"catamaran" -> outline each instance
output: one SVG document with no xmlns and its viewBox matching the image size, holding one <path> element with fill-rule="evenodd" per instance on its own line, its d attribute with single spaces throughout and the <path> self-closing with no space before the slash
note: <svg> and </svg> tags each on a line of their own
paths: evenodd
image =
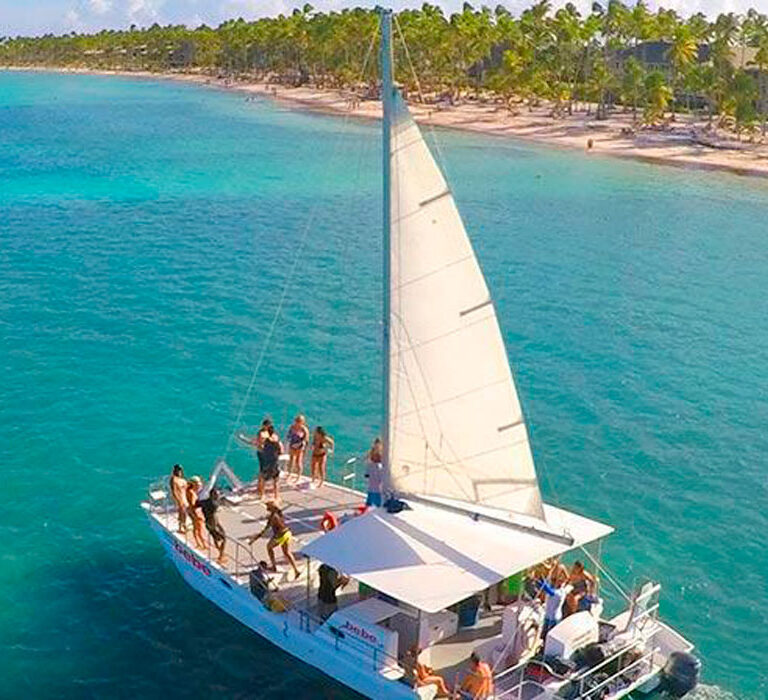
<svg viewBox="0 0 768 700">
<path fill-rule="evenodd" d="M 493 677 L 475 696 L 516 699 L 581 698 L 623 698 L 634 692 L 665 692 L 680 698 L 696 686 L 700 665 L 689 641 L 658 617 L 660 586 L 650 581 L 628 592 L 602 564 L 600 544 L 613 528 L 542 501 L 528 435 L 492 299 L 450 189 L 392 77 L 392 11 L 380 11 L 380 67 L 383 110 L 383 462 L 387 503 L 360 513 L 364 495 L 349 486 L 329 483 L 311 490 L 306 479 L 282 487 L 281 509 L 293 535 L 302 575 L 279 570 L 266 590 L 259 562 L 266 559 L 263 543 L 248 540 L 266 516 L 266 504 L 245 487 L 224 461 L 218 464 L 210 482 L 228 476 L 218 513 L 226 535 L 226 563 L 219 563 L 211 547 L 198 548 L 180 526 L 165 483 L 155 483 L 142 507 L 174 566 L 191 587 L 268 641 L 365 696 L 373 698 L 433 698 L 438 685 L 421 683 L 414 675 L 414 656 L 452 686 L 461 687 L 471 653 L 488 665 Z M 536 571 L 570 555 L 586 560 L 595 580 L 590 605 L 546 626 L 542 601 L 548 595 L 536 587 Z M 330 615 L 321 615 L 317 597 L 318 568 L 324 565 L 350 578 Z M 610 598 L 623 604 L 610 617 L 605 611 Z M 328 529 L 328 519 L 343 523 Z"/>
</svg>

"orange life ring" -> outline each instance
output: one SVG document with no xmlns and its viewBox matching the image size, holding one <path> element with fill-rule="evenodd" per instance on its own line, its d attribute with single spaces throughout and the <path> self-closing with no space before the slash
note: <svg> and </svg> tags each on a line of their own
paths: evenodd
<svg viewBox="0 0 768 700">
<path fill-rule="evenodd" d="M 320 525 L 320 529 L 326 532 L 328 532 L 334 529 L 338 526 L 338 520 L 334 514 L 327 510 L 322 517 Z"/>
</svg>

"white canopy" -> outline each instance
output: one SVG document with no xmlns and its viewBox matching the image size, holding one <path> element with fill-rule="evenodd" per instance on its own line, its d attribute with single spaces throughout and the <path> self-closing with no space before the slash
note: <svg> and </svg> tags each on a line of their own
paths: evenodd
<svg viewBox="0 0 768 700">
<path fill-rule="evenodd" d="M 573 543 L 481 519 L 476 521 L 468 515 L 450 511 L 440 507 L 414 503 L 411 509 L 393 515 L 380 508 L 350 520 L 335 530 L 314 540 L 301 550 L 302 554 L 319 560 L 396 599 L 426 612 L 437 612 L 539 562 L 600 538 L 612 532 L 612 527 L 551 506 L 544 506 L 547 521 L 558 525 L 573 538 Z M 518 524 L 525 526 L 529 523 L 518 520 Z"/>
</svg>

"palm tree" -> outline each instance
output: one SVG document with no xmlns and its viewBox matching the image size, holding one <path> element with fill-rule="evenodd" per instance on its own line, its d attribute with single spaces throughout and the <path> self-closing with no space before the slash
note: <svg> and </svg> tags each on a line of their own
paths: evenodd
<svg viewBox="0 0 768 700">
<path fill-rule="evenodd" d="M 666 81 L 666 77 L 663 72 L 656 70 L 648 74 L 645 79 L 644 86 L 646 97 L 646 107 L 644 117 L 645 123 L 653 125 L 663 120 L 668 105 L 674 94 Z"/>
<path fill-rule="evenodd" d="M 639 102 L 644 90 L 645 72 L 643 65 L 633 55 L 624 64 L 623 69 L 622 92 L 622 99 L 625 104 L 632 104 L 633 123 L 637 123 L 637 112 Z"/>
<path fill-rule="evenodd" d="M 672 39 L 672 44 L 668 52 L 668 57 L 672 65 L 673 70 L 672 77 L 672 83 L 675 88 L 679 90 L 683 88 L 687 73 L 696 60 L 698 53 L 698 45 L 694 36 L 693 32 L 688 24 L 679 24 L 674 29 L 674 33 Z"/>
</svg>

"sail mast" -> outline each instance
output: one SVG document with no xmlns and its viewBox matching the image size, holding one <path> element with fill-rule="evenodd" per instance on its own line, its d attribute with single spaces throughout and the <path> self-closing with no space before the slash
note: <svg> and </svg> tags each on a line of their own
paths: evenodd
<svg viewBox="0 0 768 700">
<path fill-rule="evenodd" d="M 381 9 L 381 18 L 380 65 L 383 115 L 382 122 L 383 208 L 383 289 L 382 328 L 383 336 L 382 359 L 382 390 L 383 412 L 382 418 L 383 460 L 386 487 L 390 487 L 391 481 L 389 477 L 390 467 L 390 290 L 391 186 L 391 128 L 393 109 L 393 93 L 391 29 L 392 11 L 388 9 Z"/>
</svg>

